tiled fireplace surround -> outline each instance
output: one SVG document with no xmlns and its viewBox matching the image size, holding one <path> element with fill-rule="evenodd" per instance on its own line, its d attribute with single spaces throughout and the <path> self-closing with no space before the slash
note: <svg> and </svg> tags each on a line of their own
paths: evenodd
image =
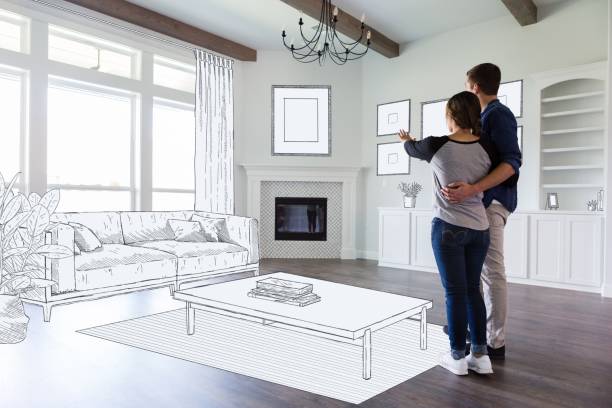
<svg viewBox="0 0 612 408">
<path fill-rule="evenodd" d="M 247 215 L 258 219 L 260 231 L 260 249 L 262 258 L 331 258 L 356 259 L 355 238 L 356 210 L 355 206 L 357 181 L 360 167 L 320 167 L 264 165 L 242 165 L 245 169 L 247 177 Z M 274 241 L 274 200 L 275 196 L 313 197 L 328 197 L 328 241 Z"/>
</svg>

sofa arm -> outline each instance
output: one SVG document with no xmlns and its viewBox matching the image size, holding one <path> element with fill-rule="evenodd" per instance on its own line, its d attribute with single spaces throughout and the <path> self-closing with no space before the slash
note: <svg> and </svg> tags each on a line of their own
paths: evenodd
<svg viewBox="0 0 612 408">
<path fill-rule="evenodd" d="M 46 264 L 47 270 L 45 275 L 58 284 L 52 286 L 52 294 L 74 291 L 76 289 L 75 276 L 75 258 L 73 253 L 70 257 L 59 259 L 48 259 Z M 68 225 L 64 224 L 57 224 L 48 231 L 50 238 L 50 244 L 61 245 L 73 249 L 75 244 L 74 233 L 74 229 Z"/>
<path fill-rule="evenodd" d="M 248 250 L 248 263 L 251 264 L 259 262 L 259 232 L 257 219 L 253 218 L 231 215 L 213 213 L 196 211 L 195 213 L 202 216 L 210 218 L 223 218 L 226 220 L 227 232 L 229 236 L 224 238 L 232 243 L 242 246 Z"/>
</svg>

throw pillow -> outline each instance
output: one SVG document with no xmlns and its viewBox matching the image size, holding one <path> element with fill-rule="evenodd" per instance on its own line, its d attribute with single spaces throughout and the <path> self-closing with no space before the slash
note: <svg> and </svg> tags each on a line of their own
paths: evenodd
<svg viewBox="0 0 612 408">
<path fill-rule="evenodd" d="M 202 230 L 200 223 L 196 221 L 190 221 L 175 219 L 169 219 L 168 223 L 174 234 L 174 239 L 179 242 L 206 242 L 205 236 Z"/>
<path fill-rule="evenodd" d="M 229 234 L 227 230 L 226 221 L 224 218 L 210 218 L 202 216 L 197 214 L 193 214 L 191 218 L 192 221 L 196 221 L 200 223 L 202 230 L 207 241 L 212 242 L 229 242 Z"/>
<path fill-rule="evenodd" d="M 81 252 L 89 252 L 102 247 L 102 245 L 100 241 L 93 231 L 84 225 L 77 223 L 72 223 L 72 222 L 68 224 L 74 229 L 75 233 L 75 242 Z"/>
</svg>

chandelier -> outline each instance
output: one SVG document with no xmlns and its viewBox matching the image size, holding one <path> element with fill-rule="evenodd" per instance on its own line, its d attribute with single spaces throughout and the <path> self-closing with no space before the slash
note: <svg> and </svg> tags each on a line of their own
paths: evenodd
<svg viewBox="0 0 612 408">
<path fill-rule="evenodd" d="M 331 0 L 322 0 L 321 11 L 318 26 L 312 29 L 316 30 L 312 36 L 305 35 L 303 30 L 304 22 L 301 16 L 299 20 L 299 32 L 304 45 L 295 46 L 293 38 L 288 45 L 286 30 L 282 29 L 282 38 L 284 46 L 291 51 L 292 56 L 300 62 L 306 63 L 317 61 L 321 64 L 329 57 L 335 64 L 342 65 L 348 61 L 357 59 L 363 57 L 369 49 L 371 41 L 371 31 L 366 29 L 365 22 L 365 16 L 362 16 L 360 34 L 359 38 L 353 42 L 345 42 L 339 36 L 336 30 L 336 26 L 339 11 L 337 7 L 332 7 Z M 365 44 L 363 43 L 364 37 L 365 33 Z"/>
</svg>

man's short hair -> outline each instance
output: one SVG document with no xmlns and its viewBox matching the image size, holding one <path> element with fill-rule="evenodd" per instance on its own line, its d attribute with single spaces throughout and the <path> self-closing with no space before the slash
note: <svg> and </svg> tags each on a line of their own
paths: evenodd
<svg viewBox="0 0 612 408">
<path fill-rule="evenodd" d="M 469 82 L 479 85 L 482 92 L 488 95 L 497 95 L 501 80 L 501 71 L 497 65 L 490 63 L 482 63 L 471 68 L 466 74 Z"/>
</svg>

